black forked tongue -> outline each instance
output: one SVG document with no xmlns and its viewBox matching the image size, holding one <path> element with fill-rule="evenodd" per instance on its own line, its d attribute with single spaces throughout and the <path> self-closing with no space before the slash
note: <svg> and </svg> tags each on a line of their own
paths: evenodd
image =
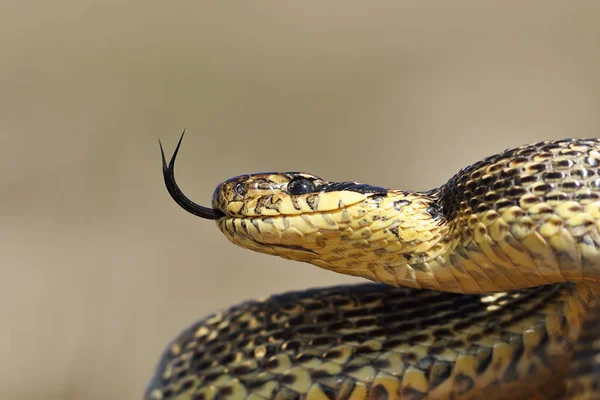
<svg viewBox="0 0 600 400">
<path fill-rule="evenodd" d="M 190 200 L 179 188 L 175 180 L 174 173 L 175 162 L 185 131 L 184 130 L 179 140 L 175 150 L 168 164 L 166 160 L 162 144 L 159 138 L 159 143 L 162 159 L 162 165 L 164 181 L 167 189 L 172 198 L 184 209 L 190 213 L 202 218 L 214 220 L 225 215 L 219 210 L 202 206 Z"/>
</svg>

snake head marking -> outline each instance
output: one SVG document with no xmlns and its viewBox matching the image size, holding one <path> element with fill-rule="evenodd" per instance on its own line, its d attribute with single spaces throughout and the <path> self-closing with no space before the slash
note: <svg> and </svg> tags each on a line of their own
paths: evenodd
<svg viewBox="0 0 600 400">
<path fill-rule="evenodd" d="M 213 209 L 221 210 L 226 216 L 243 218 L 254 217 L 270 217 L 296 215 L 309 213 L 333 211 L 361 201 L 371 196 L 387 194 L 387 190 L 380 187 L 361 184 L 354 182 L 328 182 L 317 176 L 301 172 L 264 172 L 237 176 L 229 179 L 222 183 L 215 189 L 212 200 Z"/>
<path fill-rule="evenodd" d="M 192 201 L 184 194 L 176 183 L 174 175 L 175 163 L 185 131 L 184 130 L 169 162 L 165 158 L 163 147 L 159 140 L 162 159 L 163 174 L 166 187 L 172 198 L 185 210 L 202 218 L 215 220 L 226 217 L 271 217 L 333 210 L 361 201 L 370 196 L 387 194 L 387 190 L 381 187 L 349 182 L 328 182 L 314 175 L 301 172 L 265 172 L 241 175 L 228 179 L 217 186 L 212 197 L 212 207 L 206 207 Z"/>
</svg>

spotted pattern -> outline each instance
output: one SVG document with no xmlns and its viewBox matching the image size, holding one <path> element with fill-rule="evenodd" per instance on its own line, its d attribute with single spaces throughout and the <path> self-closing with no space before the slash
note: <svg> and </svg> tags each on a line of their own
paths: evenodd
<svg viewBox="0 0 600 400">
<path fill-rule="evenodd" d="M 213 207 L 220 216 L 216 224 L 231 242 L 247 249 L 311 263 L 319 267 L 384 283 L 310 290 L 245 303 L 205 319 L 181 334 L 164 353 L 146 395 L 147 399 L 324 399 L 563 399 L 599 399 L 600 355 L 600 306 L 594 305 L 600 286 L 600 139 L 568 139 L 523 146 L 489 157 L 459 172 L 440 188 L 424 192 L 393 190 L 350 182 L 330 182 L 306 173 L 264 173 L 235 177 L 218 186 L 213 196 Z"/>
<path fill-rule="evenodd" d="M 455 399 L 498 398 L 532 396 L 547 396 L 562 393 L 564 380 L 556 380 L 565 374 L 568 360 L 579 332 L 580 321 L 591 299 L 591 293 L 573 284 L 562 284 L 491 295 L 465 295 L 366 284 L 290 293 L 245 303 L 209 317 L 186 330 L 171 344 L 163 356 L 147 395 L 147 399 L 279 399 Z"/>
</svg>

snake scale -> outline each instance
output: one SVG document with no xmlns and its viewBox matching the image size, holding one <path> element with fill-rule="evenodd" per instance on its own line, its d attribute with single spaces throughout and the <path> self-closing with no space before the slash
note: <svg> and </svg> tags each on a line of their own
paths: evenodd
<svg viewBox="0 0 600 400">
<path fill-rule="evenodd" d="M 240 304 L 206 318 L 181 333 L 166 349 L 145 394 L 147 399 L 345 400 L 430 399 L 600 399 L 600 306 L 596 305 L 600 276 L 600 139 L 570 139 L 542 142 L 507 150 L 462 169 L 441 187 L 425 192 L 394 190 L 352 182 L 330 182 L 306 173 L 259 173 L 231 178 L 215 188 L 211 209 L 192 202 L 179 190 L 174 177 L 174 165 L 181 139 L 168 165 L 162 153 L 164 178 L 169 193 L 187 212 L 212 220 L 232 243 L 251 250 L 313 264 L 319 267 L 377 282 L 286 293 Z"/>
</svg>

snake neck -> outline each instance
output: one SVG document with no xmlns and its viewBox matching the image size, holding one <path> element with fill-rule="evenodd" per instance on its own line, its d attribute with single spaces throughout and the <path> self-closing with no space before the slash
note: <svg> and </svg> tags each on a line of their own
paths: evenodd
<svg viewBox="0 0 600 400">
<path fill-rule="evenodd" d="M 464 242 L 465 236 L 461 234 L 465 221 L 457 217 L 458 210 L 451 204 L 446 203 L 443 197 L 444 187 L 427 192 L 405 191 L 389 191 L 386 196 L 376 196 L 368 198 L 356 206 L 350 207 L 336 215 L 331 215 L 338 227 L 337 231 L 324 231 L 319 234 L 312 250 L 318 257 L 307 257 L 305 261 L 326 269 L 345 274 L 357 276 L 390 285 L 430 289 L 463 293 L 473 293 L 489 291 L 456 278 L 457 272 L 450 267 L 457 267 L 455 255 L 465 253 Z M 495 292 L 502 289 L 495 287 Z"/>
<path fill-rule="evenodd" d="M 453 228 L 444 214 L 444 208 L 439 200 L 439 191 L 423 192 L 390 191 L 383 195 L 364 196 L 364 200 L 330 212 L 320 212 L 262 218 L 224 218 L 216 222 L 228 239 L 239 246 L 263 253 L 275 255 L 288 259 L 307 262 L 323 268 L 344 274 L 358 276 L 395 286 L 432 287 L 447 291 L 446 282 L 435 283 L 437 276 L 431 268 L 438 268 L 442 260 L 446 259 L 457 244 L 452 235 Z"/>
<path fill-rule="evenodd" d="M 518 206 L 504 207 L 501 211 L 479 206 L 450 186 L 427 192 L 389 191 L 384 195 L 371 195 L 358 202 L 333 211 L 258 218 L 222 218 L 216 223 L 230 241 L 244 248 L 293 260 L 307 262 L 325 269 L 391 285 L 463 293 L 479 293 L 500 292 L 567 281 L 598 280 L 598 268 L 600 257 L 595 245 L 587 246 L 583 242 L 579 243 L 567 229 L 560 209 L 550 216 L 527 214 Z M 586 212 L 600 215 L 599 203 L 592 203 Z M 587 224 L 584 218 L 579 224 Z"/>
</svg>

